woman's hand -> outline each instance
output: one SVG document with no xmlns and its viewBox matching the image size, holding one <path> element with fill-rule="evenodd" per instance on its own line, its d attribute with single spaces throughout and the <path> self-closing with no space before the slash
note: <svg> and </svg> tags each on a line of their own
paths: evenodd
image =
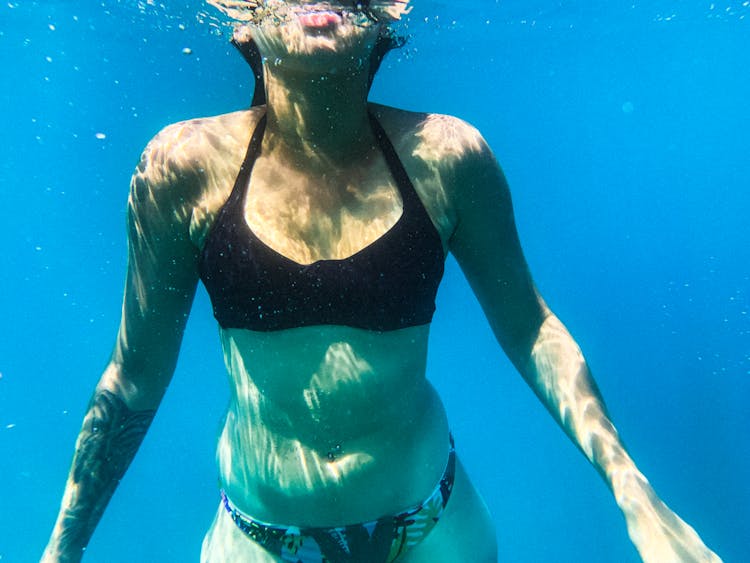
<svg viewBox="0 0 750 563">
<path fill-rule="evenodd" d="M 629 535 L 644 563 L 721 563 L 721 559 L 705 545 L 694 529 L 673 512 L 658 497 L 651 486 L 641 475 L 624 488 L 624 494 L 616 494 L 617 501 L 625 516 Z"/>
</svg>

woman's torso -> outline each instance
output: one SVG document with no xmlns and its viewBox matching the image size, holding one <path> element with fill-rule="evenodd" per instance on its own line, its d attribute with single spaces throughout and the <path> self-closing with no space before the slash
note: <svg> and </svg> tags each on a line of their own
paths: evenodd
<svg viewBox="0 0 750 563">
<path fill-rule="evenodd" d="M 333 525 L 365 521 L 412 506 L 427 497 L 439 479 L 448 456 L 448 429 L 444 409 L 425 373 L 429 324 L 382 332 L 337 325 L 316 325 L 263 332 L 232 327 L 219 330 L 231 387 L 231 399 L 217 451 L 221 483 L 235 505 L 250 516 L 267 522 L 300 525 Z M 383 157 L 375 156 L 367 167 L 351 167 L 313 179 L 275 157 L 272 149 L 260 155 L 255 164 L 245 202 L 245 220 L 255 236 L 277 252 L 301 264 L 349 257 L 385 234 L 401 217 L 401 197 Z M 201 249 L 219 212 L 229 196 L 262 108 L 187 123 L 198 157 L 193 162 L 203 182 L 190 223 L 192 241 Z M 443 147 L 435 146 L 435 127 L 426 116 L 377 107 L 376 111 L 445 247 L 455 222 L 449 208 L 442 179 L 451 159 L 440 159 Z"/>
</svg>

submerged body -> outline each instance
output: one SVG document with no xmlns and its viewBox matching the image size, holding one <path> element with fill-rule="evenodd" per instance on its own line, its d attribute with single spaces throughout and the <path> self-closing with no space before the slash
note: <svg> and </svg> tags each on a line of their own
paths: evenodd
<svg viewBox="0 0 750 563">
<path fill-rule="evenodd" d="M 286 334 L 267 335 L 225 330 L 222 336 L 233 394 L 218 448 L 218 463 L 223 488 L 236 506 L 259 520 L 305 526 L 363 522 L 418 503 L 427 497 L 440 478 L 448 458 L 449 434 L 445 413 L 436 392 L 425 376 L 424 357 L 427 329 L 406 329 L 400 334 L 369 335 L 357 329 L 326 327 L 288 330 Z M 253 363 L 258 359 L 289 357 L 289 362 Z"/>
<path fill-rule="evenodd" d="M 301 556 L 302 563 L 340 560 L 379 563 L 491 563 L 498 560 L 494 529 L 486 509 L 450 448 L 450 431 L 442 403 L 426 377 L 427 347 L 434 297 L 446 253 L 454 254 L 478 299 L 500 345 L 557 422 L 602 475 L 624 513 L 631 538 L 645 561 L 656 563 L 718 561 L 693 530 L 663 504 L 622 445 L 578 346 L 537 292 L 519 244 L 508 187 L 491 150 L 473 127 L 450 116 L 415 113 L 367 103 L 369 86 L 387 30 L 380 21 L 357 8 L 332 10 L 330 3 L 295 7 L 287 23 L 255 27 L 252 34 L 264 59 L 266 106 L 168 126 L 149 144 L 134 175 L 130 193 L 128 269 L 121 324 L 112 358 L 98 385 L 84 421 L 59 516 L 43 561 L 78 561 L 110 497 L 136 451 L 171 379 L 199 277 L 207 284 L 217 318 L 232 395 L 216 452 L 223 499 L 202 546 L 203 562 L 296 561 L 293 554 L 282 555 L 261 536 L 274 530 L 314 530 L 300 541 L 322 549 Z M 417 538 L 403 549 L 396 538 L 376 557 L 373 523 L 399 519 L 405 511 L 424 520 L 390 530 Z M 346 556 L 337 560 L 313 534 L 326 529 Z M 245 155 L 261 118 L 268 124 L 249 165 Z M 347 275 L 323 275 L 328 263 L 350 264 Z M 251 246 L 264 249 L 261 264 L 246 262 Z M 406 2 L 375 2 L 393 13 L 402 13 Z M 318 272 L 327 297 L 315 296 L 316 278 Z M 218 0 L 212 3 L 241 6 L 242 2 Z M 268 283 L 282 269 L 281 282 Z"/>
<path fill-rule="evenodd" d="M 221 339 L 233 393 L 217 453 L 222 484 L 230 499 L 244 512 L 264 521 L 313 525 L 363 522 L 423 500 L 440 478 L 448 453 L 448 426 L 441 403 L 425 374 L 429 325 L 408 326 L 397 330 L 376 331 L 348 326 L 315 324 L 308 326 L 269 331 L 222 327 Z M 325 212 L 309 208 L 308 201 L 318 201 L 315 190 L 326 190 L 327 186 L 292 185 L 293 171 L 279 172 L 285 166 L 271 155 L 258 157 L 246 189 L 244 220 L 252 233 L 276 252 L 298 264 L 345 259 L 370 249 L 392 230 L 403 214 L 400 193 L 379 154 L 373 154 L 373 168 L 360 174 L 359 183 L 348 186 L 347 196 L 354 204 L 337 218 L 314 216 Z M 309 224 L 319 233 L 321 225 L 341 223 L 339 240 L 325 232 L 326 248 L 315 248 L 315 242 L 287 232 L 300 226 L 299 216 L 310 215 Z M 263 225 L 258 207 L 276 208 L 272 197 L 283 197 L 288 216 L 296 218 L 292 224 Z M 208 213 L 202 231 L 210 233 L 217 213 Z M 268 170 L 285 178 L 283 187 L 264 174 Z M 416 176 L 417 184 L 433 184 L 439 180 Z M 441 240 L 446 240 L 451 226 L 445 218 Z M 443 219 L 449 215 L 433 201 L 433 208 Z M 235 180 L 230 176 L 217 183 L 232 186 Z M 263 107 L 253 111 L 253 119 L 262 114 Z M 278 191 L 293 190 L 294 198 Z M 381 304 L 372 301 L 371 307 L 376 310 Z M 373 489 L 381 492 L 375 498 L 370 493 Z M 270 220 L 279 221 L 278 212 Z M 205 241 L 195 241 L 203 249 Z"/>
<path fill-rule="evenodd" d="M 445 470 L 449 448 L 449 429 L 443 404 L 426 376 L 429 323 L 383 331 L 345 325 L 316 325 L 266 331 L 227 327 L 219 330 L 232 393 L 217 452 L 221 485 L 234 507 L 262 522 L 300 526 L 330 526 L 368 522 L 422 503 L 431 493 Z M 378 145 L 370 147 L 366 168 L 351 169 L 317 179 L 301 174 L 275 153 L 272 137 L 255 161 L 246 185 L 238 186 L 244 193 L 244 222 L 251 234 L 278 254 L 300 265 L 345 259 L 376 247 L 402 221 L 407 222 L 402 193 Z M 220 214 L 230 196 L 256 124 L 267 111 L 262 107 L 253 110 L 177 124 L 160 133 L 144 154 L 143 174 L 135 183 L 153 186 L 155 178 L 178 175 L 194 179 L 186 193 L 166 195 L 186 206 L 179 214 L 199 263 Z M 447 176 L 468 144 L 479 147 L 479 136 L 469 125 L 445 116 L 431 116 L 371 105 L 371 112 L 383 127 L 408 175 L 441 251 L 447 254 L 448 241 L 455 228 L 455 216 L 446 193 Z M 494 530 L 487 511 L 459 465 L 455 490 L 440 522 L 462 512 L 459 524 L 478 537 L 467 549 L 476 554 L 478 544 L 484 544 L 489 562 L 495 551 Z M 204 560 L 219 561 L 225 559 L 256 561 L 260 554 L 249 548 L 222 506 L 204 544 Z M 330 184 L 345 182 L 344 201 L 331 202 Z M 164 196 L 149 190 L 136 197 L 151 201 Z M 233 537 L 240 552 L 230 553 Z M 418 557 L 425 544 L 407 557 Z M 436 561 L 434 551 L 426 560 Z"/>
</svg>

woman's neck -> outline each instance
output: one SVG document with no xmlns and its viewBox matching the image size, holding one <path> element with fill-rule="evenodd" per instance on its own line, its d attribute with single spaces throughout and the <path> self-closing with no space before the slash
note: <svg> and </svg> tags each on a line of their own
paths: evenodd
<svg viewBox="0 0 750 563">
<path fill-rule="evenodd" d="M 305 159 L 310 164 L 320 161 L 342 161 L 356 157 L 368 151 L 374 143 L 367 116 L 367 98 L 369 87 L 367 68 L 351 72 L 326 74 L 282 71 L 267 65 L 265 71 L 267 103 L 267 130 L 266 137 L 270 146 L 295 160 Z"/>
</svg>

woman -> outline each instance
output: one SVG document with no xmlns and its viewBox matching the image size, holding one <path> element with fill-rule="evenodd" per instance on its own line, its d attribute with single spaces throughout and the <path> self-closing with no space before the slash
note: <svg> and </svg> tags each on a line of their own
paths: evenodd
<svg viewBox="0 0 750 563">
<path fill-rule="evenodd" d="M 60 514 L 43 559 L 47 561 L 78 561 L 103 510 L 140 444 L 171 378 L 198 279 L 206 285 L 218 324 L 233 394 L 217 450 L 222 498 L 202 550 L 202 561 L 492 562 L 498 560 L 493 525 L 456 454 L 442 403 L 425 376 L 427 338 L 445 254 L 452 251 L 468 278 L 503 349 L 569 436 L 601 473 L 623 511 L 631 537 L 645 562 L 719 561 L 694 532 L 659 500 L 620 442 L 577 345 L 537 293 L 519 246 L 507 184 L 489 148 L 476 130 L 456 118 L 407 112 L 366 102 L 371 79 L 385 51 L 398 43 L 386 23 L 402 14 L 406 3 L 393 0 L 370 6 L 287 2 L 274 12 L 254 2 L 221 2 L 226 12 L 253 19 L 252 37 L 264 62 L 266 104 L 245 111 L 168 126 L 148 145 L 133 179 L 129 204 L 129 262 L 121 325 L 112 358 L 97 387 L 81 431 Z M 245 36 L 245 52 L 254 60 Z"/>
</svg>

